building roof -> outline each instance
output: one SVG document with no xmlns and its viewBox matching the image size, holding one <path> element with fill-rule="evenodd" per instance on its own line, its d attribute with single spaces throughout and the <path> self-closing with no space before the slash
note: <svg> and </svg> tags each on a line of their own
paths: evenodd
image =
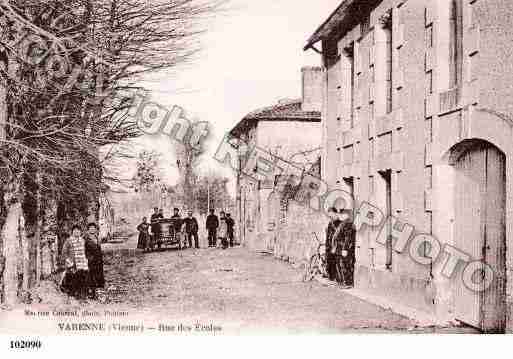
<svg viewBox="0 0 513 359">
<path fill-rule="evenodd" d="M 318 42 L 326 39 L 335 33 L 344 34 L 357 24 L 361 14 L 369 12 L 374 7 L 382 0 L 344 0 L 335 10 L 318 28 L 310 37 L 307 41 L 307 43 L 304 48 L 305 51 L 313 47 Z"/>
<path fill-rule="evenodd" d="M 251 112 L 242 119 L 229 133 L 235 136 L 243 131 L 251 125 L 259 121 L 294 121 L 317 122 L 321 121 L 321 111 L 302 111 L 302 99 L 297 99 L 295 100 L 290 100 L 280 101 L 278 104 L 258 109 Z"/>
</svg>

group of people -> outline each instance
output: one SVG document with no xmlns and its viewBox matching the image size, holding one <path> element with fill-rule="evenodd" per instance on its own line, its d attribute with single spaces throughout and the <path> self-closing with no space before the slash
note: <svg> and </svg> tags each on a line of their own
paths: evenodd
<svg viewBox="0 0 513 359">
<path fill-rule="evenodd" d="M 61 256 L 64 273 L 60 288 L 68 294 L 79 299 L 96 298 L 99 289 L 103 288 L 105 284 L 103 265 L 103 256 L 101 247 L 98 243 L 98 226 L 94 223 L 89 223 L 84 234 L 80 226 L 76 225 L 72 227 L 71 236 L 64 241 Z M 339 210 L 330 207 L 329 212 L 330 220 L 326 232 L 326 271 L 330 280 L 336 281 L 346 288 L 353 287 L 355 257 L 355 239 L 356 233 L 352 220 L 352 212 L 348 210 Z M 234 229 L 235 223 L 230 214 L 221 210 L 219 218 L 212 209 L 206 219 L 205 225 L 208 235 L 208 247 L 215 247 L 219 246 L 224 249 L 234 246 Z M 187 217 L 182 219 L 178 208 L 174 208 L 172 229 L 177 233 L 185 234 L 185 246 L 199 248 L 199 240 L 198 236 L 199 224 L 192 211 L 189 211 Z M 150 241 L 160 235 L 159 219 L 164 219 L 163 209 L 155 208 L 150 223 L 144 218 L 137 228 L 139 232 L 138 248 L 148 251 Z"/>
<path fill-rule="evenodd" d="M 232 217 L 230 213 L 226 213 L 223 211 L 220 212 L 220 215 L 219 219 L 212 208 L 209 214 L 206 219 L 206 228 L 208 235 L 208 247 L 216 247 L 218 244 L 218 238 L 220 246 L 224 249 L 234 246 L 234 230 L 235 222 Z"/>
<path fill-rule="evenodd" d="M 353 287 L 355 256 L 355 244 L 356 232 L 352 220 L 352 211 L 348 210 L 338 210 L 335 208 L 330 208 L 328 212 L 330 217 L 330 221 L 326 231 L 326 268 L 329 279 L 338 282 L 345 288 Z"/>
<path fill-rule="evenodd" d="M 234 229 L 235 223 L 230 214 L 221 210 L 219 219 L 216 214 L 212 208 L 206 220 L 206 228 L 208 235 L 208 247 L 216 247 L 218 238 L 223 249 L 234 246 Z M 187 217 L 182 219 L 179 208 L 174 208 L 172 218 L 173 222 L 172 227 L 173 232 L 177 234 L 181 234 L 185 236 L 184 247 L 195 248 L 199 248 L 199 224 L 192 211 L 188 212 Z M 162 208 L 155 207 L 148 224 L 147 217 L 143 217 L 142 222 L 136 227 L 139 234 L 137 248 L 147 251 L 151 249 L 151 242 L 155 243 L 161 234 L 161 229 L 159 220 L 164 219 L 164 213 Z"/>
<path fill-rule="evenodd" d="M 98 293 L 98 289 L 104 288 L 105 283 L 103 265 L 103 256 L 101 247 L 98 243 L 98 227 L 95 222 L 87 224 L 87 230 L 84 234 L 80 225 L 73 225 L 71 232 L 71 236 L 64 241 L 61 253 L 61 262 L 64 270 L 60 288 L 69 295 L 81 300 L 88 299 L 95 299 Z"/>
</svg>

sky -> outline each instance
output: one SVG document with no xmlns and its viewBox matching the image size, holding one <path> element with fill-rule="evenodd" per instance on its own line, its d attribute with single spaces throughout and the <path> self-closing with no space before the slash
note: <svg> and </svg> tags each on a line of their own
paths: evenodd
<svg viewBox="0 0 513 359">
<path fill-rule="evenodd" d="M 339 4 L 341 0 L 231 0 L 228 9 L 212 20 L 207 33 L 201 37 L 202 50 L 195 60 L 184 68 L 178 68 L 176 73 L 162 73 L 147 79 L 145 85 L 151 92 L 152 100 L 170 109 L 175 105 L 182 107 L 194 117 L 212 124 L 213 131 L 208 144 L 209 150 L 200 167 L 204 171 L 217 171 L 234 178 L 234 173 L 227 168 L 222 168 L 212 157 L 223 136 L 227 132 L 248 113 L 259 108 L 275 104 L 278 100 L 288 98 L 301 98 L 301 66 L 319 66 L 321 56 L 311 50 L 304 53 L 303 48 L 308 38 Z M 163 169 L 166 180 L 172 184 L 176 179 L 176 172 L 172 165 L 175 161 L 171 141 L 163 136 L 145 136 L 137 141 L 146 149 L 154 149 L 163 153 L 166 164 Z"/>
</svg>

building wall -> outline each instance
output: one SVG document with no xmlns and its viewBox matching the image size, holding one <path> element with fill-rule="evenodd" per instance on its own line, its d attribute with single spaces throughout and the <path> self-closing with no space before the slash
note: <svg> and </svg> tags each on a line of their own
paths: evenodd
<svg viewBox="0 0 513 359">
<path fill-rule="evenodd" d="M 321 143 L 321 126 L 320 122 L 289 121 L 261 121 L 258 126 L 258 146 L 269 151 L 287 161 L 293 162 L 297 159 L 302 159 L 297 154 L 304 151 L 310 151 L 320 147 Z M 274 242 L 278 231 L 278 227 L 272 224 L 277 222 L 277 217 L 279 204 L 274 206 L 270 205 L 269 199 L 274 187 L 272 183 L 268 183 L 259 193 L 260 197 L 259 225 L 258 230 L 262 242 L 262 246 L 269 250 L 274 251 Z M 303 168 L 302 164 L 297 164 L 298 167 Z"/>
<path fill-rule="evenodd" d="M 269 200 L 274 188 L 274 177 L 258 183 L 248 177 L 241 180 L 242 186 L 242 209 L 245 214 L 245 228 L 244 233 L 246 246 L 254 250 L 268 250 L 272 251 L 274 247 L 273 242 L 275 237 L 279 212 L 276 206 L 271 206 Z M 287 161 L 294 155 L 299 152 L 312 150 L 320 147 L 321 133 L 321 127 L 320 122 L 292 121 L 276 121 L 259 121 L 254 131 L 254 143 L 261 149 L 268 151 L 272 154 L 278 156 Z"/>
<path fill-rule="evenodd" d="M 511 139 L 513 134 L 512 123 L 513 88 L 510 86 L 513 81 L 510 44 L 513 38 L 510 21 L 513 11 L 513 3 L 506 1 L 479 0 L 474 2 L 465 2 L 463 8 L 463 34 L 462 43 L 463 59 L 462 70 L 463 74 L 460 103 L 453 107 L 445 105 L 443 94 L 433 97 L 430 102 L 435 109 L 432 119 L 434 139 L 430 156 L 433 162 L 434 174 L 434 185 L 432 197 L 435 234 L 449 243 L 455 243 L 454 220 L 454 204 L 447 200 L 451 190 L 457 186 L 454 168 L 451 164 L 450 156 L 464 141 L 471 140 L 487 141 L 495 146 L 506 155 L 506 274 L 507 280 L 506 284 L 508 312 L 508 331 L 511 331 L 511 307 L 513 290 L 511 276 L 513 261 L 510 249 L 513 239 L 513 200 L 512 167 L 509 162 L 513 157 Z M 447 294 L 440 302 L 451 311 L 454 297 Z M 439 286 L 450 292 L 452 281 L 440 277 Z M 437 21 L 436 14 L 440 17 L 440 11 L 433 11 L 435 26 Z M 435 74 L 440 66 L 440 61 L 434 65 Z M 441 32 L 439 42 L 444 40 Z M 440 54 L 435 54 L 435 58 L 439 58 Z"/>
<path fill-rule="evenodd" d="M 303 111 L 321 111 L 323 104 L 323 96 L 324 74 L 324 70 L 320 67 L 305 67 L 301 69 L 302 75 L 302 107 L 301 105 Z"/>
<path fill-rule="evenodd" d="M 256 214 L 258 211 L 259 202 L 258 201 L 258 190 L 257 183 L 250 177 L 244 174 L 240 174 L 237 191 L 240 198 L 239 210 L 237 211 L 238 223 L 238 236 L 242 245 L 250 248 L 254 245 L 256 236 Z M 244 133 L 241 139 L 251 148 L 256 145 L 257 139 L 257 125 L 254 125 Z M 243 153 L 239 153 L 239 157 L 244 157 Z M 239 151 L 243 151 L 242 147 Z"/>
<path fill-rule="evenodd" d="M 384 209 L 384 180 L 380 173 L 390 170 L 392 199 L 391 214 L 414 226 L 417 233 L 431 234 L 443 243 L 453 243 L 453 190 L 455 185 L 451 166 L 447 160 L 452 148 L 466 139 L 475 138 L 487 140 L 505 153 L 508 161 L 511 157 L 511 124 L 513 100 L 511 51 L 512 30 L 509 24 L 513 9 L 512 2 L 487 0 L 461 1 L 462 31 L 460 35 L 461 45 L 462 79 L 456 95 L 442 86 L 447 78 L 444 65 L 448 31 L 444 25 L 446 0 L 384 0 L 370 13 L 370 31 L 363 33 L 359 25 L 340 38 L 323 41 L 323 51 L 328 54 L 334 51 L 328 47 L 337 47 L 340 58 L 325 58 L 327 100 L 323 120 L 324 146 L 327 165 L 323 166 L 323 177 L 331 188 L 349 189 L 347 180 L 352 179 L 357 204 L 365 200 Z M 376 241 L 378 230 L 362 230 L 357 236 L 356 286 L 395 298 L 400 301 L 449 319 L 453 312 L 453 296 L 451 283 L 437 274 L 438 268 L 419 264 L 410 259 L 409 254 L 392 251 L 392 268 L 386 269 L 386 248 Z M 386 65 L 387 37 L 383 29 L 383 15 L 391 11 L 392 55 L 392 109 L 387 111 L 386 86 Z M 507 242 L 513 239 L 513 215 L 511 203 L 511 166 L 508 166 Z M 351 107 L 351 73 L 346 49 L 351 49 L 354 55 L 354 94 Z M 513 262 L 508 252 L 508 271 Z"/>
<path fill-rule="evenodd" d="M 303 151 L 312 150 L 321 147 L 321 126 L 320 122 L 290 121 L 260 121 L 258 125 L 258 136 L 257 145 L 261 148 L 266 149 L 286 160 L 290 159 L 293 155 Z"/>
</svg>

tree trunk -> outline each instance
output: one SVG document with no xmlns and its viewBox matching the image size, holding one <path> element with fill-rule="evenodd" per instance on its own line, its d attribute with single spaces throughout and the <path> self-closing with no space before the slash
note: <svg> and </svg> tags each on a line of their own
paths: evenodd
<svg viewBox="0 0 513 359">
<path fill-rule="evenodd" d="M 99 149 L 96 147 L 94 150 L 94 156 L 91 161 L 92 170 L 94 171 L 94 184 L 93 189 L 90 193 L 88 200 L 87 213 L 87 223 L 94 223 L 99 224 L 100 210 L 100 192 L 101 188 L 102 174 L 101 165 L 99 161 Z M 100 239 L 98 236 L 98 243 L 100 246 Z"/>
<path fill-rule="evenodd" d="M 37 210 L 34 237 L 33 241 L 35 253 L 35 285 L 37 285 L 41 279 L 42 271 L 42 267 L 43 263 L 41 255 L 41 238 L 43 229 L 44 209 L 42 201 L 42 180 L 40 171 L 37 171 L 36 176 L 36 183 L 37 187 L 36 198 L 36 206 Z"/>
<path fill-rule="evenodd" d="M 7 216 L 6 221 L 2 230 L 2 237 L 4 241 L 4 255 L 5 259 L 4 280 L 4 303 L 8 305 L 15 305 L 18 301 L 18 257 L 18 250 L 19 242 L 18 240 L 20 220 L 22 216 L 22 207 L 20 202 L 17 201 L 8 205 Z"/>
<path fill-rule="evenodd" d="M 57 270 L 58 241 L 57 240 L 57 200 L 54 198 L 49 198 L 44 201 L 42 213 L 44 217 L 41 233 L 41 274 L 43 278 L 47 278 Z"/>
<path fill-rule="evenodd" d="M 30 285 L 30 278 L 31 276 L 29 248 L 30 247 L 29 240 L 27 237 L 25 226 L 25 219 L 22 212 L 18 220 L 18 227 L 17 229 L 21 252 L 22 268 L 22 273 L 23 277 L 22 286 L 23 293 L 28 292 Z"/>
</svg>

